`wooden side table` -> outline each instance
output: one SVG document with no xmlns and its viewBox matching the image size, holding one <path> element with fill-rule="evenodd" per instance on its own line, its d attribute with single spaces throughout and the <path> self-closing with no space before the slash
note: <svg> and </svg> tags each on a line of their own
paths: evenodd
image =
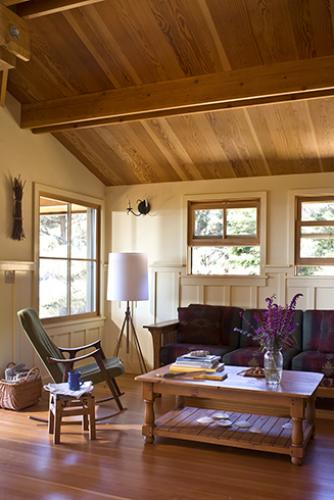
<svg viewBox="0 0 334 500">
<path fill-rule="evenodd" d="M 82 423 L 84 432 L 89 430 L 91 440 L 96 440 L 95 411 L 95 399 L 93 395 L 89 393 L 85 394 L 77 399 L 73 399 L 72 397 L 60 394 L 56 394 L 50 393 L 49 406 L 49 415 L 48 424 L 49 434 L 53 435 L 54 444 L 60 444 L 60 438 L 62 419 L 63 416 L 83 416 L 83 421 Z"/>
</svg>

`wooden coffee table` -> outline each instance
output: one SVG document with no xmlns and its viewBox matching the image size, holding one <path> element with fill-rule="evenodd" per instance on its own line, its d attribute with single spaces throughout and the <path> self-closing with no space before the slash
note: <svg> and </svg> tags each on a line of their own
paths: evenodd
<svg viewBox="0 0 334 500">
<path fill-rule="evenodd" d="M 217 444 L 253 450 L 261 450 L 290 455 L 293 464 L 301 464 L 309 441 L 314 434 L 315 418 L 315 393 L 323 377 L 320 373 L 292 371 L 284 371 L 281 384 L 278 388 L 272 389 L 267 386 L 264 378 L 245 377 L 241 375 L 243 367 L 226 366 L 227 377 L 224 381 L 194 380 L 181 378 L 162 378 L 169 371 L 167 366 L 136 377 L 136 380 L 143 383 L 143 396 L 145 403 L 145 415 L 142 430 L 146 443 L 153 443 L 155 436 Z M 228 411 L 233 426 L 223 428 L 216 419 L 208 423 L 199 423 L 198 418 L 216 414 L 217 402 L 225 404 L 229 408 L 243 404 L 243 413 Z M 182 402 L 174 409 L 155 420 L 154 409 L 154 399 L 159 395 L 177 395 Z M 198 407 L 184 406 L 182 397 L 191 397 L 198 401 Z M 251 428 L 240 428 L 236 424 L 239 419 L 246 420 L 251 424 Z M 211 409 L 200 408 L 202 398 L 210 401 Z M 285 413 L 282 417 L 282 407 Z M 292 427 L 288 425 L 291 421 Z"/>
</svg>

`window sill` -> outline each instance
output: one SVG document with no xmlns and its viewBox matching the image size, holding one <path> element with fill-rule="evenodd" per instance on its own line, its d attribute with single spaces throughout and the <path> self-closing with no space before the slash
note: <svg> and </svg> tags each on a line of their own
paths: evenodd
<svg viewBox="0 0 334 500">
<path fill-rule="evenodd" d="M 106 316 L 99 316 L 78 318 L 76 319 L 69 319 L 65 320 L 61 318 L 57 319 L 43 319 L 41 320 L 43 325 L 47 326 L 48 330 L 55 328 L 60 329 L 58 328 L 72 326 L 77 326 L 81 324 L 94 323 L 99 322 L 103 322 L 106 320 Z"/>
<path fill-rule="evenodd" d="M 267 278 L 265 274 L 253 276 L 247 275 L 202 275 L 188 274 L 181 277 L 182 284 L 213 284 L 217 285 L 221 283 L 222 284 L 227 284 L 244 285 L 247 281 L 253 286 L 265 286 Z"/>
</svg>

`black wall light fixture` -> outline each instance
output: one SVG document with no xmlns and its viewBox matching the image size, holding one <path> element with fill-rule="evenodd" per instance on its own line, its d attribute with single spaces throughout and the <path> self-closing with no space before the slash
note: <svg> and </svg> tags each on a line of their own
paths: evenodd
<svg viewBox="0 0 334 500">
<path fill-rule="evenodd" d="M 149 213 L 151 208 L 149 203 L 147 199 L 139 200 L 141 199 L 137 200 L 137 207 L 138 213 L 135 212 L 131 206 L 131 202 L 129 201 L 127 210 L 127 214 L 131 213 L 136 216 L 145 215 Z"/>
</svg>

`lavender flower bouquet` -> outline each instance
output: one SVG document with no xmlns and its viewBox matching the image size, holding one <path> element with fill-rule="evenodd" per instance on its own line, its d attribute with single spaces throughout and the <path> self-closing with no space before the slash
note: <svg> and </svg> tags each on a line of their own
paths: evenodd
<svg viewBox="0 0 334 500">
<path fill-rule="evenodd" d="M 294 311 L 295 311 L 298 298 L 303 294 L 296 294 L 292 299 L 290 303 L 283 307 L 274 302 L 275 296 L 269 297 L 265 299 L 267 308 L 262 315 L 258 314 L 254 317 L 258 326 L 255 327 L 249 323 L 250 331 L 236 328 L 234 330 L 255 340 L 259 343 L 261 350 L 271 350 L 286 349 L 295 345 L 295 341 L 292 335 L 297 325 L 296 324 Z"/>
</svg>

